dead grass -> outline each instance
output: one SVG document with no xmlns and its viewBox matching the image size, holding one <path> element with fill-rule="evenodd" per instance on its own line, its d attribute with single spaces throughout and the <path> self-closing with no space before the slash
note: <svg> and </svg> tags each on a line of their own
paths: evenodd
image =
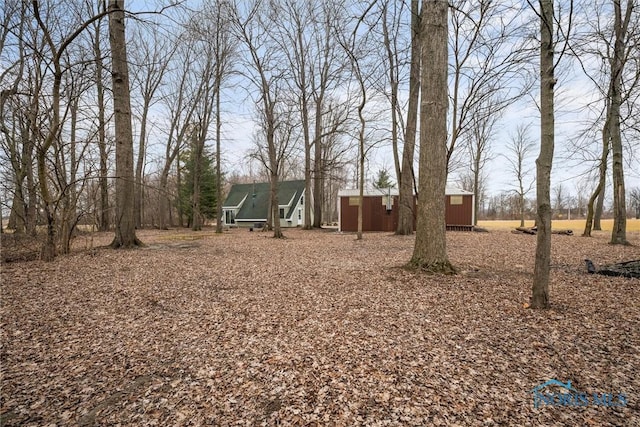
<svg viewBox="0 0 640 427">
<path fill-rule="evenodd" d="M 140 231 L 146 249 L 118 251 L 95 247 L 111 242 L 112 234 L 95 234 L 88 251 L 88 241 L 78 240 L 76 252 L 47 264 L 37 261 L 2 264 L 0 424 L 9 426 L 76 425 L 466 425 L 640 425 L 640 294 L 637 280 L 585 274 L 583 260 L 586 256 L 599 265 L 640 257 L 640 233 L 629 232 L 633 247 L 609 246 L 606 232 L 589 239 L 573 236 L 553 236 L 551 296 L 552 309 L 540 312 L 522 308 L 530 294 L 535 237 L 500 231 L 485 233 L 448 232 L 449 257 L 461 274 L 446 277 L 418 274 L 399 268 L 410 259 L 414 238 L 373 233 L 358 243 L 351 234 L 298 230 L 286 231 L 287 239 L 275 240 L 262 233 L 234 230 L 220 234 L 173 231 Z M 628 399 L 625 407 L 533 407 L 532 388 L 554 377 L 586 393 L 623 393 Z"/>
<path fill-rule="evenodd" d="M 478 226 L 491 230 L 511 230 L 520 225 L 520 220 L 487 220 L 485 221 L 478 221 Z M 575 234 L 580 235 L 584 229 L 585 225 L 585 219 L 579 219 L 577 220 L 553 220 L 552 225 L 553 229 L 569 229 L 573 230 Z M 627 232 L 640 232 L 640 219 L 627 219 Z M 601 221 L 602 232 L 608 232 L 610 233 L 613 228 L 613 219 L 606 219 Z M 525 221 L 525 226 L 530 227 L 534 226 L 534 220 Z"/>
</svg>

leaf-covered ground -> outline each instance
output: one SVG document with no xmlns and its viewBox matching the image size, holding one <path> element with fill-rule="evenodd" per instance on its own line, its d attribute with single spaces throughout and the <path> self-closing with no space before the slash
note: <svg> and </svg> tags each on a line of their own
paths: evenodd
<svg viewBox="0 0 640 427">
<path fill-rule="evenodd" d="M 220 235 L 171 230 L 138 232 L 148 247 L 136 250 L 85 249 L 90 237 L 76 239 L 76 251 L 49 264 L 34 260 L 2 264 L 0 424 L 9 426 L 218 425 L 545 425 L 640 426 L 640 280 L 586 274 L 583 258 L 591 258 L 597 265 L 640 258 L 639 246 L 608 246 L 605 233 L 590 239 L 573 236 L 553 236 L 552 309 L 540 312 L 522 307 L 529 300 L 535 237 L 504 232 L 480 233 L 448 232 L 449 257 L 462 273 L 452 277 L 418 275 L 401 267 L 411 256 L 414 238 L 368 233 L 360 243 L 352 235 L 323 231 L 286 230 L 286 240 L 274 240 L 265 233 L 234 230 Z M 625 406 L 534 407 L 532 388 L 550 379 L 567 382 L 588 397 L 611 392 L 614 405 L 623 393 Z M 94 244 L 108 244 L 112 235 L 97 235 Z M 630 233 L 631 242 L 640 245 L 640 234 Z"/>
</svg>

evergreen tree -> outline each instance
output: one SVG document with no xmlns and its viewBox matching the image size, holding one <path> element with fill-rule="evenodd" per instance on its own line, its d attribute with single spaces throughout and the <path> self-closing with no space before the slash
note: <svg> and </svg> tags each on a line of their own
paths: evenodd
<svg viewBox="0 0 640 427">
<path fill-rule="evenodd" d="M 200 209 L 205 219 L 214 219 L 216 215 L 217 202 L 216 197 L 216 174 L 214 164 L 214 155 L 206 151 L 206 147 L 203 155 L 200 172 Z M 190 227 L 193 222 L 193 196 L 194 192 L 193 185 L 194 180 L 193 177 L 195 166 L 194 156 L 192 150 L 184 153 L 180 166 L 182 171 L 182 178 L 177 202 L 182 208 L 183 214 L 187 216 L 187 226 Z"/>
<path fill-rule="evenodd" d="M 379 189 L 395 188 L 395 183 L 391 179 L 390 175 L 386 169 L 379 169 L 377 175 L 377 176 L 373 184 L 374 188 Z"/>
</svg>

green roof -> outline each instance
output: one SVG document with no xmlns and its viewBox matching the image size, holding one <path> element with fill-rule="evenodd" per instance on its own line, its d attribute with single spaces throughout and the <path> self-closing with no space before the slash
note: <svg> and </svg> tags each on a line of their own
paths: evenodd
<svg viewBox="0 0 640 427">
<path fill-rule="evenodd" d="M 260 183 L 238 184 L 233 185 L 223 205 L 223 208 L 232 208 L 242 204 L 239 210 L 235 216 L 236 221 L 249 220 L 266 220 L 269 206 L 270 183 Z M 292 202 L 289 209 L 285 214 L 285 218 L 289 219 L 293 214 L 296 206 L 305 189 L 305 180 L 297 180 L 295 181 L 283 181 L 278 183 L 278 201 L 279 205 L 288 205 L 291 200 Z"/>
</svg>

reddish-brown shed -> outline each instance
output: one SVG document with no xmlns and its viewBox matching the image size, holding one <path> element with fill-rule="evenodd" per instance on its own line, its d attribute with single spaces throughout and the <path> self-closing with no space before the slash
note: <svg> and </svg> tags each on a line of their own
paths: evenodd
<svg viewBox="0 0 640 427">
<path fill-rule="evenodd" d="M 380 231 L 391 232 L 397 229 L 399 210 L 398 208 L 399 198 L 397 190 L 391 189 L 374 189 L 365 191 L 363 199 L 363 231 Z M 447 187 L 445 195 L 445 204 L 446 208 L 445 217 L 447 228 L 470 229 L 473 225 L 473 211 L 474 207 L 473 198 L 473 193 L 453 187 Z M 339 231 L 352 232 L 357 231 L 358 219 L 359 191 L 355 189 L 345 189 L 338 192 Z M 413 211 L 416 210 L 417 199 L 414 195 Z M 414 230 L 415 228 L 415 215 L 414 217 Z"/>
</svg>

